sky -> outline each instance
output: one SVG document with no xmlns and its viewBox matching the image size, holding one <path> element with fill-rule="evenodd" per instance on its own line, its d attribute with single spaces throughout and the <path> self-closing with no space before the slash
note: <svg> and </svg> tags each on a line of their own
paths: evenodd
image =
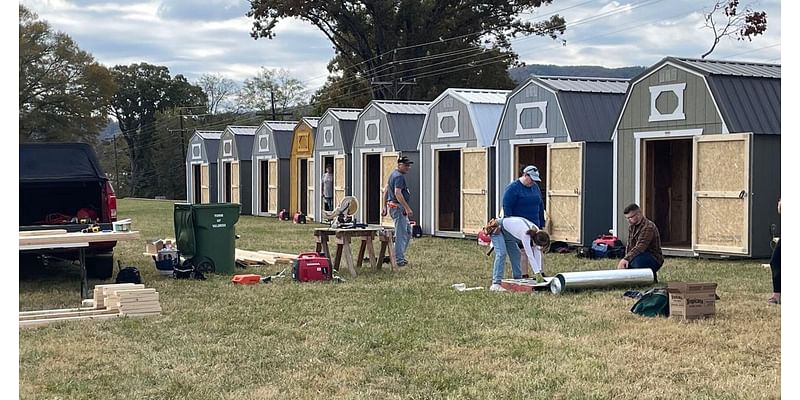
<svg viewBox="0 0 800 400">
<path fill-rule="evenodd" d="M 324 84 L 327 74 L 326 65 L 334 54 L 333 47 L 324 35 L 309 23 L 295 19 L 282 20 L 277 26 L 275 39 L 253 39 L 249 36 L 253 20 L 245 16 L 250 7 L 248 0 L 121 0 L 116 2 L 97 0 L 22 0 L 24 4 L 55 28 L 70 35 L 82 49 L 91 53 L 97 61 L 107 66 L 145 62 L 169 67 L 171 74 L 184 74 L 191 82 L 206 73 L 217 73 L 239 82 L 256 74 L 261 67 L 287 69 L 312 91 Z M 555 0 L 551 3 L 519 18 L 535 21 L 548 18 L 553 12 L 565 16 L 568 31 L 557 41 L 537 36 L 519 37 L 511 41 L 513 48 L 526 64 L 597 65 L 609 67 L 649 66 L 666 56 L 698 57 L 709 48 L 713 40 L 711 29 L 703 29 L 703 10 L 712 7 L 714 0 L 633 0 L 627 1 L 587 0 Z M 760 0 L 747 4 L 767 12 L 768 26 L 766 33 L 749 42 L 724 38 L 710 58 L 781 63 L 781 5 L 779 0 Z"/>
</svg>

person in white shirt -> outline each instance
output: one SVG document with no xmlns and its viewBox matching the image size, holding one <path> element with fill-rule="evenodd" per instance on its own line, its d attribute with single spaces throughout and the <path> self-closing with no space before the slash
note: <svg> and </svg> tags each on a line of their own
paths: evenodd
<svg viewBox="0 0 800 400">
<path fill-rule="evenodd" d="M 496 220 L 496 224 L 487 225 L 486 230 L 490 234 L 495 253 L 491 291 L 506 291 L 500 285 L 504 272 L 506 254 L 511 262 L 512 270 L 512 278 L 517 279 L 521 278 L 519 242 L 521 242 L 532 270 L 538 282 L 543 282 L 542 269 L 543 259 L 542 248 L 548 245 L 550 241 L 549 234 L 528 220 L 522 217 L 507 217 Z"/>
</svg>

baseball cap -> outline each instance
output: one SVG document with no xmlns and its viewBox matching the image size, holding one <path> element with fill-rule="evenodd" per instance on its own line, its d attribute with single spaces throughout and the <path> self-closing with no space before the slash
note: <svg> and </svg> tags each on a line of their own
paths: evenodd
<svg viewBox="0 0 800 400">
<path fill-rule="evenodd" d="M 403 156 L 398 158 L 398 164 L 401 164 L 399 163 L 410 165 L 414 163 L 414 162 L 410 160 L 407 156 Z"/>
<path fill-rule="evenodd" d="M 524 168 L 523 172 L 529 176 L 530 176 L 532 180 L 541 182 L 538 169 L 537 167 L 532 165 L 529 165 Z"/>
</svg>

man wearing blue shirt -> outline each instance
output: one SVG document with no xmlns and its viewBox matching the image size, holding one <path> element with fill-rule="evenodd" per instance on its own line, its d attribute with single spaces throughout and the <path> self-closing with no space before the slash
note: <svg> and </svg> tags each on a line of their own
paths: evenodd
<svg viewBox="0 0 800 400">
<path fill-rule="evenodd" d="M 549 231 L 547 224 L 545 222 L 543 201 L 541 191 L 536 182 L 541 182 L 537 166 L 529 165 L 523 169 L 521 177 L 508 185 L 505 189 L 502 200 L 503 212 L 504 217 L 522 217 L 533 223 L 538 227 L 543 227 L 543 231 Z M 523 278 L 527 278 L 529 274 L 522 274 Z M 523 266 L 528 263 L 522 263 Z"/>
<path fill-rule="evenodd" d="M 403 156 L 398 159 L 397 168 L 390 175 L 388 181 L 387 189 L 384 194 L 385 203 L 383 204 L 381 215 L 386 216 L 387 210 L 394 222 L 395 232 L 395 254 L 397 261 L 397 265 L 401 267 L 406 266 L 408 262 L 405 257 L 405 252 L 408 246 L 411 236 L 411 229 L 409 218 L 413 217 L 413 211 L 410 206 L 411 196 L 406 183 L 405 176 L 410 170 L 413 163 L 408 157 Z"/>
</svg>

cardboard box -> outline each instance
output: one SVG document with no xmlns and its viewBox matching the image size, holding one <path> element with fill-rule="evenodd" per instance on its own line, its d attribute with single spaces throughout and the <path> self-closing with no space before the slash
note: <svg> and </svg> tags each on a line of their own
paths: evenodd
<svg viewBox="0 0 800 400">
<path fill-rule="evenodd" d="M 707 318 L 713 318 L 716 311 L 716 290 L 717 284 L 710 282 L 704 282 L 702 283 L 668 283 L 667 290 L 669 294 L 670 317 L 682 320 L 691 320 Z"/>
<path fill-rule="evenodd" d="M 161 250 L 164 246 L 164 242 L 161 240 L 157 240 L 153 241 L 146 244 L 146 247 L 145 252 L 149 254 L 157 254 L 159 250 Z"/>
</svg>

